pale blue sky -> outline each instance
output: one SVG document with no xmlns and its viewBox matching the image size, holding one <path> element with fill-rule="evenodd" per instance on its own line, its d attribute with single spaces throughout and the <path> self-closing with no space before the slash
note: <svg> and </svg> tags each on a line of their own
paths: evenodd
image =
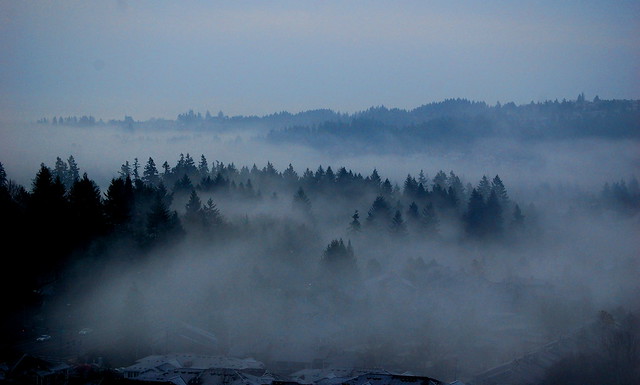
<svg viewBox="0 0 640 385">
<path fill-rule="evenodd" d="M 106 119 L 131 115 L 138 120 L 154 117 L 172 118 L 191 108 L 202 112 L 262 115 L 284 110 L 293 112 L 318 108 L 327 108 L 351 113 L 378 105 L 411 109 L 428 102 L 457 97 L 475 100 L 524 103 L 559 98 L 573 99 L 582 91 L 589 98 L 640 98 L 640 1 L 229 1 L 20 1 L 0 0 L 0 113 L 2 119 L 35 119 L 57 115 L 91 115 Z"/>
</svg>

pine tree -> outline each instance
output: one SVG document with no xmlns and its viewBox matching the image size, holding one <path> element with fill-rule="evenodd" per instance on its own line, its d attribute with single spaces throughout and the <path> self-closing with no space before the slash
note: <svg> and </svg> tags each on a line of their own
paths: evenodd
<svg viewBox="0 0 640 385">
<path fill-rule="evenodd" d="M 65 178 L 61 179 L 67 188 L 70 188 L 76 181 L 80 179 L 80 173 L 79 168 L 73 156 L 71 154 L 67 160 L 68 168 L 68 172 Z"/>
<path fill-rule="evenodd" d="M 5 170 L 4 167 L 0 161 L 0 188 L 6 188 L 8 180 L 7 179 L 7 175 Z"/>
<path fill-rule="evenodd" d="M 403 187 L 403 194 L 405 198 L 410 199 L 416 199 L 417 195 L 418 185 L 418 183 L 415 178 L 414 178 L 409 174 L 406 178 Z"/>
<path fill-rule="evenodd" d="M 368 225 L 374 225 L 380 227 L 384 224 L 388 224 L 391 218 L 391 209 L 384 196 L 381 195 L 377 196 L 368 212 L 368 215 L 366 219 Z"/>
<path fill-rule="evenodd" d="M 473 189 L 471 193 L 467 207 L 467 210 L 464 216 L 465 228 L 468 235 L 475 237 L 480 237 L 484 236 L 486 232 L 485 227 L 485 215 L 486 209 L 483 197 L 482 196 L 478 189 Z"/>
<path fill-rule="evenodd" d="M 500 201 L 496 192 L 492 190 L 486 204 L 485 211 L 485 216 L 484 220 L 486 228 L 487 233 L 492 236 L 496 237 L 502 235 L 504 230 L 504 226 L 503 211 Z"/>
<path fill-rule="evenodd" d="M 191 180 L 187 174 L 183 174 L 183 176 L 175 182 L 173 189 L 174 192 L 178 194 L 183 193 L 189 192 L 194 189 L 194 187 L 191 181 Z"/>
<path fill-rule="evenodd" d="M 383 196 L 390 199 L 392 197 L 393 193 L 393 187 L 390 182 L 388 178 L 381 184 L 379 193 Z"/>
<path fill-rule="evenodd" d="M 166 160 L 162 165 L 163 172 L 162 177 L 163 181 L 165 181 L 165 183 L 171 174 L 171 168 L 168 162 Z"/>
<path fill-rule="evenodd" d="M 131 165 L 130 167 L 129 161 L 126 161 L 121 167 L 120 171 L 119 172 L 120 177 L 124 179 L 132 176 Z"/>
<path fill-rule="evenodd" d="M 27 246 L 31 249 L 27 254 L 31 253 L 37 259 L 32 262 L 38 264 L 38 268 L 47 269 L 56 267 L 67 255 L 70 250 L 71 241 L 65 232 L 69 227 L 68 203 L 65 188 L 59 177 L 54 179 L 50 169 L 42 164 L 33 182 L 32 192 L 29 199 L 26 213 L 30 227 L 30 235 L 39 242 Z"/>
<path fill-rule="evenodd" d="M 359 220 L 359 214 L 358 210 L 355 210 L 354 214 L 351 216 L 352 220 L 350 223 L 349 227 L 349 231 L 352 233 L 360 233 L 361 231 L 361 224 Z"/>
<path fill-rule="evenodd" d="M 376 169 L 375 168 L 372 172 L 371 176 L 367 177 L 370 184 L 374 189 L 374 191 L 378 191 L 379 188 L 382 183 L 382 181 Z"/>
<path fill-rule="evenodd" d="M 422 211 L 421 219 L 420 223 L 426 234 L 433 235 L 439 233 L 439 220 L 433 204 L 430 201 Z"/>
<path fill-rule="evenodd" d="M 72 184 L 67 184 L 68 178 L 69 171 L 68 168 L 67 163 L 63 161 L 60 157 L 57 157 L 54 167 L 53 174 L 53 178 L 59 178 L 65 185 L 65 189 L 68 190 L 71 188 Z"/>
<path fill-rule="evenodd" d="M 293 167 L 291 163 L 290 163 L 283 173 L 284 181 L 290 185 L 292 185 L 297 182 L 298 182 L 298 176 Z"/>
<path fill-rule="evenodd" d="M 224 218 L 221 214 L 219 210 L 211 198 L 209 198 L 207 202 L 202 209 L 204 217 L 205 223 L 206 228 L 220 229 L 224 224 Z"/>
<path fill-rule="evenodd" d="M 155 163 L 153 159 L 150 156 L 143 170 L 143 174 L 142 181 L 147 184 L 152 186 L 156 186 L 160 181 L 160 177 Z"/>
<path fill-rule="evenodd" d="M 189 199 L 185 207 L 185 218 L 186 222 L 192 225 L 203 225 L 204 220 L 201 201 L 196 192 L 194 188 L 191 192 Z"/>
<path fill-rule="evenodd" d="M 88 242 L 93 238 L 104 233 L 106 227 L 106 223 L 100 190 L 96 183 L 88 178 L 85 172 L 83 177 L 74 183 L 69 193 L 69 203 L 71 215 L 73 222 L 74 233 L 73 236 L 80 242 L 84 243 Z"/>
<path fill-rule="evenodd" d="M 209 171 L 210 172 L 208 163 L 206 158 L 202 153 L 198 167 L 198 171 L 200 175 L 201 179 L 209 175 Z"/>
<path fill-rule="evenodd" d="M 301 186 L 300 186 L 294 195 L 293 200 L 293 209 L 306 215 L 311 215 L 311 203 L 309 199 Z"/>
<path fill-rule="evenodd" d="M 421 169 L 419 173 L 417 181 L 418 183 L 424 185 L 422 186 L 427 186 L 428 178 L 428 176 L 424 173 L 425 172 Z"/>
<path fill-rule="evenodd" d="M 448 178 L 449 190 L 454 192 L 453 196 L 450 191 L 451 199 L 455 198 L 456 202 L 463 202 L 467 200 L 464 186 L 460 178 L 456 175 L 451 170 Z"/>
<path fill-rule="evenodd" d="M 406 235 L 406 231 L 407 231 L 405 223 L 400 210 L 396 210 L 391 222 L 390 227 L 390 233 L 396 236 L 401 236 Z"/>
<path fill-rule="evenodd" d="M 187 153 L 184 159 L 184 161 L 183 165 L 184 169 L 183 172 L 188 175 L 190 176 L 194 176 L 197 172 L 197 167 L 196 167 L 194 159 L 191 157 L 189 153 Z"/>
<path fill-rule="evenodd" d="M 107 225 L 113 229 L 121 228 L 132 219 L 133 211 L 133 190 L 130 178 L 128 184 L 123 178 L 113 178 L 105 194 L 104 207 Z"/>
<path fill-rule="evenodd" d="M 134 162 L 132 172 L 134 182 L 140 180 L 139 169 L 140 165 L 139 164 L 138 157 L 134 158 Z"/>
<path fill-rule="evenodd" d="M 336 177 L 331 167 L 332 166 L 328 166 L 325 172 L 324 179 L 325 183 L 332 186 L 335 181 Z"/>
<path fill-rule="evenodd" d="M 445 192 L 448 186 L 448 180 L 447 175 L 443 172 L 445 171 L 439 170 L 433 180 L 434 189 L 437 186 Z"/>
<path fill-rule="evenodd" d="M 419 208 L 417 204 L 416 204 L 413 200 L 407 209 L 406 212 L 407 224 L 408 222 L 411 227 L 415 227 L 420 221 L 420 217 Z"/>
<path fill-rule="evenodd" d="M 350 242 L 348 246 L 345 245 L 343 239 L 341 238 L 332 240 L 323 252 L 322 260 L 325 266 L 329 268 L 332 272 L 337 273 L 351 272 L 356 268 L 356 264 L 354 252 Z"/>
<path fill-rule="evenodd" d="M 481 179 L 476 189 L 484 200 L 486 202 L 487 198 L 488 199 L 492 189 L 491 184 L 489 180 L 486 176 L 486 175 L 481 178 Z"/>
<path fill-rule="evenodd" d="M 498 200 L 501 205 L 503 209 L 506 209 L 509 202 L 509 198 L 505 187 L 502 181 L 498 175 L 496 175 L 493 180 L 491 186 L 491 190 L 495 192 L 497 196 Z"/>
<path fill-rule="evenodd" d="M 147 216 L 146 227 L 146 237 L 145 241 L 153 243 L 160 241 L 168 241 L 178 236 L 182 235 L 183 230 L 176 212 L 171 212 L 168 208 L 164 201 L 165 197 L 161 194 L 157 193 Z"/>
</svg>

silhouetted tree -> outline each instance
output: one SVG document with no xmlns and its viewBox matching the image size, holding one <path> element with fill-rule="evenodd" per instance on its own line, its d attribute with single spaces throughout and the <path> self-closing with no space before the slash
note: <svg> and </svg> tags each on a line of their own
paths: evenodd
<svg viewBox="0 0 640 385">
<path fill-rule="evenodd" d="M 160 177 L 155 163 L 153 159 L 150 156 L 143 170 L 143 175 L 142 180 L 143 182 L 152 186 L 156 186 L 160 181 Z"/>
<path fill-rule="evenodd" d="M 486 203 L 488 199 L 492 189 L 491 184 L 489 180 L 486 176 L 483 176 L 480 181 L 477 188 L 476 189 L 480 194 Z"/>
<path fill-rule="evenodd" d="M 484 212 L 484 224 L 486 233 L 493 236 L 498 236 L 502 235 L 504 230 L 504 226 L 503 209 L 497 194 L 496 191 L 491 191 L 489 198 L 487 201 Z"/>
<path fill-rule="evenodd" d="M 366 220 L 367 225 L 377 226 L 378 228 L 382 228 L 383 226 L 387 226 L 391 219 L 391 209 L 384 196 L 380 195 L 375 198 L 375 199 L 371 207 L 368 212 Z"/>
<path fill-rule="evenodd" d="M 74 235 L 83 245 L 89 242 L 94 238 L 104 234 L 106 227 L 106 222 L 103 209 L 101 194 L 100 190 L 95 182 L 89 179 L 86 172 L 82 178 L 74 183 L 69 193 L 69 204 Z"/>
<path fill-rule="evenodd" d="M 185 223 L 192 226 L 196 226 L 203 227 L 205 223 L 204 214 L 201 201 L 195 190 L 192 190 L 188 201 L 185 206 Z"/>
<path fill-rule="evenodd" d="M 148 214 L 147 213 L 146 230 L 146 237 L 145 242 L 149 243 L 154 243 L 160 241 L 169 241 L 183 234 L 183 230 L 177 214 L 175 211 L 171 212 L 165 203 L 162 194 L 156 194 L 155 198 Z"/>
<path fill-rule="evenodd" d="M 121 168 L 119 172 L 120 177 L 124 179 L 128 177 L 132 177 L 132 172 L 131 167 L 128 160 L 121 166 Z"/>
<path fill-rule="evenodd" d="M 140 180 L 140 176 L 139 171 L 140 166 L 137 156 L 134 160 L 132 171 L 132 174 L 134 182 Z"/>
<path fill-rule="evenodd" d="M 394 215 L 391 221 L 391 223 L 389 228 L 391 233 L 395 236 L 401 236 L 406 235 L 407 230 L 406 225 L 403 218 L 400 210 L 396 210 Z"/>
<path fill-rule="evenodd" d="M 403 194 L 406 200 L 413 200 L 417 198 L 418 184 L 418 183 L 415 178 L 414 178 L 409 174 L 406 178 L 404 183 L 403 190 Z"/>
<path fill-rule="evenodd" d="M 407 222 L 412 226 L 414 226 L 418 224 L 420 220 L 420 216 L 419 209 L 418 205 L 413 201 L 412 201 L 407 209 L 406 214 Z"/>
<path fill-rule="evenodd" d="M 509 199 L 506 189 L 502 181 L 498 175 L 496 175 L 493 180 L 491 184 L 491 190 L 495 192 L 497 196 L 499 202 L 503 209 L 505 209 L 508 207 Z"/>
<path fill-rule="evenodd" d="M 205 178 L 204 177 L 209 175 L 209 171 L 210 172 L 208 163 L 206 158 L 202 153 L 198 166 L 198 171 L 200 175 L 201 178 Z"/>
<path fill-rule="evenodd" d="M 433 204 L 430 201 L 422 211 L 422 214 L 420 219 L 420 223 L 426 235 L 431 236 L 438 234 L 439 230 L 439 220 Z"/>
<path fill-rule="evenodd" d="M 104 205 L 104 209 L 106 217 L 106 223 L 112 230 L 125 231 L 125 226 L 132 218 L 134 201 L 133 194 L 133 186 L 130 178 L 113 178 L 105 194 Z"/>
<path fill-rule="evenodd" d="M 433 183 L 434 189 L 436 186 L 445 192 L 448 186 L 447 179 L 447 175 L 441 170 L 439 170 L 433 179 Z"/>
<path fill-rule="evenodd" d="M 63 161 L 60 157 L 57 157 L 56 160 L 53 171 L 53 178 L 59 178 L 65 184 L 65 188 L 67 191 L 71 188 L 72 184 L 65 183 L 67 180 L 69 172 L 68 168 L 67 163 Z"/>
<path fill-rule="evenodd" d="M 224 228 L 225 222 L 224 218 L 221 214 L 219 210 L 211 198 L 209 198 L 207 202 L 202 209 L 205 223 L 205 227 L 209 229 L 220 230 Z"/>
<path fill-rule="evenodd" d="M 361 231 L 361 224 L 359 220 L 359 214 L 358 210 L 355 210 L 354 214 L 351 216 L 352 220 L 349 225 L 349 231 L 352 233 L 360 233 Z"/>
<path fill-rule="evenodd" d="M 70 155 L 67 160 L 68 167 L 66 176 L 62 180 L 67 190 L 80 178 L 80 173 L 79 168 L 76 162 L 74 156 Z"/>
<path fill-rule="evenodd" d="M 175 182 L 173 188 L 173 192 L 177 194 L 181 194 L 183 193 L 185 194 L 195 189 L 194 188 L 194 187 L 191 181 L 191 180 L 187 174 L 183 174 L 183 176 Z"/>
<path fill-rule="evenodd" d="M 38 243 L 32 243 L 28 246 L 35 249 L 27 253 L 37 259 L 36 267 L 46 270 L 57 266 L 69 252 L 71 243 L 65 232 L 69 227 L 69 218 L 66 214 L 68 210 L 68 202 L 65 196 L 65 188 L 59 177 L 54 180 L 51 170 L 42 163 L 40 168 L 33 182 L 32 190 L 29 201 L 27 215 L 31 228 L 33 239 L 37 239 Z"/>
<path fill-rule="evenodd" d="M 486 206 L 482 196 L 478 189 L 473 189 L 471 193 L 467 207 L 467 210 L 464 216 L 465 229 L 468 235 L 475 237 L 481 237 L 486 234 L 485 219 Z"/>
<path fill-rule="evenodd" d="M 335 239 L 331 241 L 324 251 L 322 258 L 324 265 L 334 272 L 339 273 L 337 272 L 353 271 L 356 267 L 355 256 L 349 240 L 348 246 L 344 244 L 343 240 L 340 238 L 339 240 Z"/>
<path fill-rule="evenodd" d="M 301 186 L 300 186 L 294 195 L 293 200 L 293 209 L 306 215 L 311 215 L 311 203 L 309 199 Z"/>
</svg>

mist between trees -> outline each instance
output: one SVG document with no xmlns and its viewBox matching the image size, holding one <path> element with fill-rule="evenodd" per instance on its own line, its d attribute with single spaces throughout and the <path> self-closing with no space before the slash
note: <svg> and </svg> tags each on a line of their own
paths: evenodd
<svg viewBox="0 0 640 385">
<path fill-rule="evenodd" d="M 593 193 L 557 194 L 552 190 L 537 205 L 517 201 L 509 195 L 509 184 L 498 175 L 487 175 L 478 180 L 464 180 L 451 171 L 427 170 L 394 182 L 374 169 L 366 176 L 343 167 L 322 166 L 297 172 L 292 164 L 280 171 L 271 164 L 240 167 L 181 154 L 175 165 L 151 159 L 126 161 L 104 191 L 78 167 L 73 156 L 40 167 L 31 186 L 20 186 L 0 167 L 4 243 L 14 266 L 5 270 L 4 293 L 11 293 L 3 326 L 7 340 L 17 338 L 18 328 L 57 330 L 90 326 L 101 333 L 104 343 L 94 353 L 124 364 L 143 355 L 177 348 L 161 336 L 181 320 L 210 331 L 218 337 L 215 353 L 254 357 L 266 361 L 324 358 L 344 366 L 379 367 L 418 371 L 442 379 L 474 375 L 582 327 L 603 310 L 623 317 L 638 310 L 638 243 L 634 237 L 640 209 L 640 190 L 636 179 L 612 181 Z"/>
</svg>

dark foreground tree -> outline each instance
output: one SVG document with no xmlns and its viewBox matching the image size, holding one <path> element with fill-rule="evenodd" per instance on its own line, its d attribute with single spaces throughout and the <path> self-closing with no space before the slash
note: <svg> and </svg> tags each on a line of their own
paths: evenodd
<svg viewBox="0 0 640 385">
<path fill-rule="evenodd" d="M 106 229 L 106 219 L 104 213 L 100 189 L 95 182 L 89 179 L 86 172 L 82 178 L 76 181 L 71 188 L 69 195 L 69 203 L 74 235 L 77 241 L 82 244 L 86 244 L 95 238 L 104 234 Z"/>
<path fill-rule="evenodd" d="M 151 244 L 173 240 L 183 235 L 184 231 L 177 213 L 174 211 L 170 211 L 165 203 L 161 194 L 156 194 L 156 197 L 151 207 L 150 211 L 147 215 L 145 244 L 146 242 Z"/>
</svg>

